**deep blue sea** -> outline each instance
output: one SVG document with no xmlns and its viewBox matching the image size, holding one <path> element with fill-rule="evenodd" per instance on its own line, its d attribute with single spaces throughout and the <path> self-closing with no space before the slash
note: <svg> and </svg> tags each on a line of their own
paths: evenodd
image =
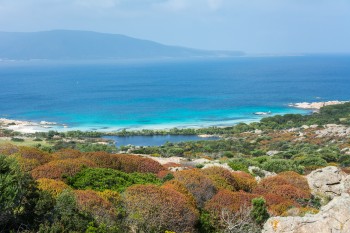
<svg viewBox="0 0 350 233">
<path fill-rule="evenodd" d="M 114 130 L 124 128 L 154 128 L 218 126 L 231 125 L 238 122 L 257 121 L 260 117 L 252 113 L 260 111 L 270 111 L 274 114 L 295 113 L 306 113 L 306 111 L 288 107 L 288 103 L 334 100 L 350 100 L 350 55 L 341 55 L 314 56 L 264 57 L 246 57 L 211 59 L 134 61 L 64 62 L 42 61 L 0 61 L 0 116 L 12 119 L 56 122 L 69 125 L 69 129 L 102 130 Z"/>
</svg>

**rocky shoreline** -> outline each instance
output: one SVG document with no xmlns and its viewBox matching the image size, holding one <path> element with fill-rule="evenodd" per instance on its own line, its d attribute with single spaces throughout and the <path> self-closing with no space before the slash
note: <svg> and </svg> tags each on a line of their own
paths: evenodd
<svg viewBox="0 0 350 233">
<path fill-rule="evenodd" d="M 349 102 L 350 101 L 341 101 L 335 100 L 335 101 L 317 102 L 305 102 L 290 104 L 287 106 L 301 109 L 317 110 L 319 110 L 323 107 L 326 106 L 342 104 Z"/>
</svg>

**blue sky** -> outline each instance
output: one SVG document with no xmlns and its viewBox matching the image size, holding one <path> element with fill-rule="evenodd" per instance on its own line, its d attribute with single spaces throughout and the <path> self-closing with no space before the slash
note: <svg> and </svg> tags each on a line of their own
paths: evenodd
<svg viewBox="0 0 350 233">
<path fill-rule="evenodd" d="M 0 31 L 36 31 L 58 29 L 74 29 L 123 34 L 139 38 L 152 40 L 166 44 L 206 49 L 240 50 L 252 53 L 311 53 L 350 52 L 350 0 L 0 0 Z"/>
</svg>

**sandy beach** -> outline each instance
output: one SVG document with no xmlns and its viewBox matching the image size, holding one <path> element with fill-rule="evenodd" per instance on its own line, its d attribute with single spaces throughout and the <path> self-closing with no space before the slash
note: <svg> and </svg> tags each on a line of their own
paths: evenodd
<svg viewBox="0 0 350 233">
<path fill-rule="evenodd" d="M 4 118 L 0 118 L 0 127 L 6 129 L 11 130 L 22 133 L 28 133 L 43 132 L 47 132 L 51 130 L 61 130 L 65 128 L 67 126 L 53 122 L 41 121 L 37 123 L 38 122 L 27 121 L 13 120 Z"/>
</svg>

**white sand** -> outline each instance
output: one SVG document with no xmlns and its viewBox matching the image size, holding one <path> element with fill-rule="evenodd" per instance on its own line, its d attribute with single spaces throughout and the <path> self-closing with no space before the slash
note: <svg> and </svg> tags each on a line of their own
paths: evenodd
<svg viewBox="0 0 350 233">
<path fill-rule="evenodd" d="M 54 122 L 52 122 L 42 121 L 38 123 L 29 121 L 25 121 L 13 120 L 4 118 L 0 118 L 0 127 L 2 128 L 11 130 L 22 133 L 28 133 L 43 132 L 47 132 L 50 130 L 60 130 L 58 129 L 65 127 Z"/>
</svg>

